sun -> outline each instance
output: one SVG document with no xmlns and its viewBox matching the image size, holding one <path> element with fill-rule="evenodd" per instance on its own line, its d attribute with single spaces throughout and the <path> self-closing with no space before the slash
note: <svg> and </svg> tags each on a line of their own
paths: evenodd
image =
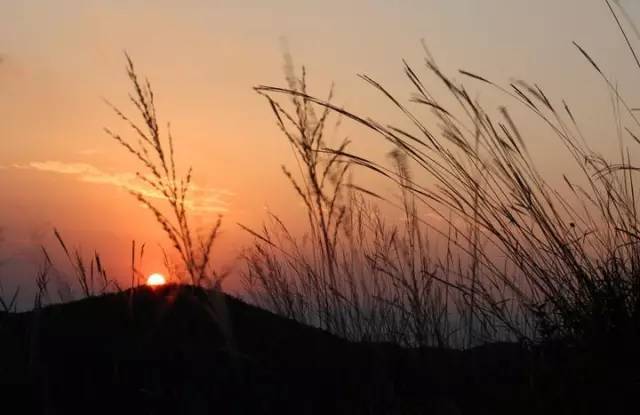
<svg viewBox="0 0 640 415">
<path fill-rule="evenodd" d="M 146 283 L 147 285 L 152 287 L 157 286 L 161 286 L 165 284 L 166 282 L 166 278 L 161 274 L 158 273 L 154 273 L 148 276 Z"/>
</svg>

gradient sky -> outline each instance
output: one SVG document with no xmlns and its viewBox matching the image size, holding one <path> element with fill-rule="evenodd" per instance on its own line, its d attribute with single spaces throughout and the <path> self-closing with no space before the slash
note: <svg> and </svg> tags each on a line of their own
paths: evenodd
<svg viewBox="0 0 640 415">
<path fill-rule="evenodd" d="M 224 214 L 224 233 L 218 245 L 220 262 L 230 265 L 239 249 L 250 239 L 237 228 L 236 222 L 257 227 L 265 217 L 266 207 L 296 223 L 301 209 L 279 168 L 292 162 L 289 147 L 277 129 L 268 106 L 251 88 L 259 84 L 283 85 L 282 45 L 285 40 L 296 62 L 307 66 L 312 90 L 323 95 L 334 80 L 339 103 L 357 111 L 390 120 L 398 119 L 385 101 L 355 76 L 365 72 L 405 98 L 410 92 L 400 64 L 403 58 L 419 67 L 423 55 L 419 39 L 424 39 L 443 67 L 452 70 L 463 68 L 503 83 L 517 77 L 540 83 L 557 98 L 566 97 L 594 144 L 608 150 L 613 129 L 608 92 L 571 44 L 574 39 L 584 46 L 621 85 L 637 85 L 640 72 L 635 70 L 621 37 L 602 0 L 517 0 L 277 1 L 112 1 L 12 0 L 0 2 L 0 263 L 0 276 L 7 287 L 30 284 L 41 244 L 56 252 L 51 230 L 56 226 L 70 243 L 88 254 L 97 249 L 105 259 L 112 276 L 126 275 L 131 239 L 153 246 L 166 241 L 148 212 L 141 208 L 124 189 L 134 185 L 135 162 L 102 132 L 103 127 L 128 132 L 101 99 L 106 98 L 131 114 L 127 99 L 129 87 L 124 69 L 124 49 L 155 88 L 160 121 L 171 121 L 180 165 L 194 167 L 196 183 L 206 189 L 207 212 L 200 211 L 198 220 L 206 224 L 218 211 Z M 541 141 L 533 144 L 544 157 L 551 172 L 560 171 L 564 159 Z M 369 137 L 351 136 L 356 149 L 383 155 L 389 149 Z M 142 271 L 163 270 L 158 249 L 151 249 Z M 640 4 L 623 0 L 629 13 L 640 21 Z M 494 98 L 479 87 L 474 93 L 492 103 Z M 343 134 L 359 134 L 346 126 Z"/>
</svg>

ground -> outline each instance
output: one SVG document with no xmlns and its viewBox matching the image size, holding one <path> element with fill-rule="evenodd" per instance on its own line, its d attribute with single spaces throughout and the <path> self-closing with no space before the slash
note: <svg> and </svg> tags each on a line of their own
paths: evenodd
<svg viewBox="0 0 640 415">
<path fill-rule="evenodd" d="M 165 286 L 151 289 L 147 287 L 47 307 L 32 312 L 0 315 L 0 331 L 3 341 L 0 347 L 0 383 L 5 405 L 12 401 L 33 413 L 135 413 L 314 414 L 453 414 L 538 413 L 573 393 L 532 375 L 531 366 L 538 354 L 522 345 L 508 343 L 492 344 L 465 351 L 429 348 L 408 349 L 389 344 L 348 342 L 321 330 L 280 317 L 222 293 L 185 286 Z"/>
</svg>

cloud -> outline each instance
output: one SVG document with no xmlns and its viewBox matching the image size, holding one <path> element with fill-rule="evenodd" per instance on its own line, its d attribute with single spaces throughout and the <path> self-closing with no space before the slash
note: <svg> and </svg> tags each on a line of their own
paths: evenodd
<svg viewBox="0 0 640 415">
<path fill-rule="evenodd" d="M 24 164 L 15 164 L 11 167 L 18 169 L 30 170 L 74 176 L 79 180 L 86 183 L 105 184 L 114 186 L 138 193 L 147 198 L 156 199 L 166 199 L 160 192 L 143 183 L 135 174 L 127 172 L 121 173 L 112 173 L 106 172 L 89 163 L 77 163 L 57 161 L 45 161 L 39 162 L 35 161 Z M 221 213 L 227 211 L 228 203 L 225 199 L 233 194 L 230 190 L 208 187 L 203 187 L 193 182 L 190 189 L 190 197 L 184 202 L 190 210 L 197 212 L 216 212 Z"/>
</svg>

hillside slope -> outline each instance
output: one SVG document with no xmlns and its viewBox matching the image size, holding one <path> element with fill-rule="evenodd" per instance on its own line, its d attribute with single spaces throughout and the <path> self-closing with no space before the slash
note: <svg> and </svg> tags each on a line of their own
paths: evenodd
<svg viewBox="0 0 640 415">
<path fill-rule="evenodd" d="M 390 344 L 351 343 L 325 332 L 275 315 L 227 295 L 186 286 L 168 286 L 154 289 L 143 287 L 130 291 L 90 298 L 67 304 L 49 306 L 37 311 L 0 316 L 0 386 L 5 399 L 13 400 L 35 413 L 116 412 L 156 414 L 165 413 L 197 414 L 204 413 L 293 413 L 297 414 L 364 413 L 484 413 L 509 412 L 527 402 L 526 353 L 515 344 L 499 344 L 464 352 L 438 349 L 407 350 Z"/>
</svg>

